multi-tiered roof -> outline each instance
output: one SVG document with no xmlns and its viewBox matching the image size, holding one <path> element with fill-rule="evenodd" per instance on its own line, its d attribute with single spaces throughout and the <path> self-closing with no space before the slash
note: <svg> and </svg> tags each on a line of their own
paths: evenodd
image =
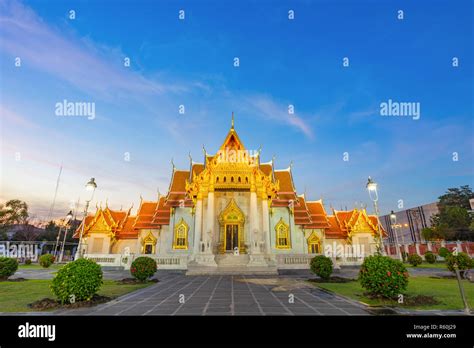
<svg viewBox="0 0 474 348">
<path fill-rule="evenodd" d="M 173 166 L 171 179 L 167 195 L 161 196 L 155 201 L 141 201 L 136 215 L 130 215 L 131 208 L 127 211 L 114 211 L 107 207 L 103 209 L 98 207 L 95 214 L 87 217 L 85 221 L 85 236 L 92 229 L 96 230 L 100 227 L 109 232 L 117 239 L 137 238 L 139 229 L 160 229 L 164 226 L 169 224 L 173 208 L 180 207 L 187 207 L 194 209 L 197 200 L 205 198 L 210 192 L 219 191 L 247 191 L 256 192 L 260 198 L 268 201 L 270 208 L 283 207 L 288 207 L 294 216 L 295 224 L 299 225 L 306 229 L 324 229 L 326 238 L 348 238 L 353 230 L 364 221 L 375 234 L 381 226 L 378 222 L 376 217 L 367 215 L 366 210 L 337 211 L 333 210 L 333 215 L 327 215 L 322 200 L 312 201 L 307 201 L 304 195 L 298 195 L 294 183 L 291 166 L 286 169 L 278 170 L 274 169 L 274 160 L 264 163 L 260 163 L 260 149 L 253 154 L 245 149 L 234 128 L 234 124 L 232 119 L 232 125 L 218 153 L 211 155 L 204 151 L 204 163 L 198 163 L 191 160 L 189 170 L 179 170 Z M 74 236 L 79 237 L 81 225 Z"/>
</svg>

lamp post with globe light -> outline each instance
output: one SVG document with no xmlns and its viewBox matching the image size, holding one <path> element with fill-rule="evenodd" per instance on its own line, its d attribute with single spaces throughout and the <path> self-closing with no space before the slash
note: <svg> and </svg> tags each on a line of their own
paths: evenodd
<svg viewBox="0 0 474 348">
<path fill-rule="evenodd" d="M 379 239 L 377 247 L 378 248 L 378 252 L 383 255 L 385 253 L 384 250 L 382 231 L 380 227 L 379 216 L 378 206 L 378 202 L 377 183 L 372 180 L 370 176 L 369 175 L 368 180 L 368 181 L 366 185 L 367 191 L 368 189 L 370 199 L 373 201 L 375 213 L 377 220 L 377 227 L 379 234 Z"/>
<path fill-rule="evenodd" d="M 395 236 L 396 244 L 397 255 L 401 261 L 402 259 L 401 253 L 400 251 L 400 247 L 398 239 L 397 229 L 402 226 L 399 224 L 397 224 L 397 219 L 396 215 L 392 209 L 390 216 L 391 226 L 393 228 Z"/>
<path fill-rule="evenodd" d="M 65 234 L 64 232 L 63 242 L 60 250 L 60 254 L 58 262 L 62 262 L 63 257 L 64 253 L 65 244 L 68 232 L 70 222 L 73 217 L 73 214 L 70 210 L 66 217 L 65 224 Z"/>
<path fill-rule="evenodd" d="M 54 248 L 54 256 L 57 258 L 58 249 L 60 249 L 59 239 L 60 239 L 63 229 L 65 229 L 67 234 L 67 226 L 69 222 L 69 221 L 72 217 L 72 211 L 69 211 L 69 212 L 63 220 L 63 222 L 60 226 L 57 237 L 56 242 Z"/>
<path fill-rule="evenodd" d="M 78 248 L 75 255 L 75 259 L 79 259 L 78 258 L 83 256 L 82 247 L 82 240 L 85 227 L 86 219 L 89 205 L 93 198 L 97 185 L 95 181 L 95 178 L 91 178 L 87 184 L 86 185 L 86 191 L 90 193 L 89 199 L 86 199 L 86 202 L 84 212 L 84 216 L 80 233 Z"/>
</svg>

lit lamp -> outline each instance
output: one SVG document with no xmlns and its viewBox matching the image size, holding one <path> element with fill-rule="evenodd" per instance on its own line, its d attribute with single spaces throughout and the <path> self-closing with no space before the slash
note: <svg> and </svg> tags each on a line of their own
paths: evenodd
<svg viewBox="0 0 474 348">
<path fill-rule="evenodd" d="M 68 211 L 70 212 L 66 215 L 65 223 L 66 227 L 64 236 L 63 241 L 60 252 L 59 262 L 62 262 L 63 257 L 64 253 L 65 244 L 69 226 L 69 222 L 72 220 L 73 216 L 73 215 L 72 211 Z"/>
<path fill-rule="evenodd" d="M 86 191 L 90 194 L 89 199 L 86 199 L 86 202 L 84 212 L 84 217 L 80 234 L 79 242 L 77 251 L 76 252 L 75 259 L 76 259 L 83 256 L 82 249 L 82 237 L 84 232 L 87 214 L 88 212 L 89 203 L 92 201 L 97 185 L 94 178 L 91 178 L 87 184 L 86 185 Z"/>
<path fill-rule="evenodd" d="M 369 175 L 368 180 L 368 181 L 366 185 L 367 191 L 368 189 L 370 199 L 372 200 L 374 204 L 374 208 L 377 219 L 377 228 L 379 232 L 379 240 L 378 247 L 380 254 L 384 254 L 383 238 L 382 233 L 380 226 L 379 219 L 378 204 L 377 206 L 378 198 L 377 187 L 377 183 L 372 180 L 370 176 Z"/>
<path fill-rule="evenodd" d="M 401 225 L 397 225 L 397 219 L 396 215 L 392 209 L 390 216 L 391 226 L 393 228 L 395 236 L 397 254 L 400 260 L 402 260 L 402 257 L 400 251 L 400 246 L 398 241 L 397 228 L 401 227 L 399 226 Z"/>
</svg>

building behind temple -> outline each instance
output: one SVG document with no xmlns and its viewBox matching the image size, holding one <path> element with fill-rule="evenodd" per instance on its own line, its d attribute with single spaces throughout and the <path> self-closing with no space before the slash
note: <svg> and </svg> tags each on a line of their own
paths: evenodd
<svg viewBox="0 0 474 348">
<path fill-rule="evenodd" d="M 425 243 L 422 233 L 423 228 L 431 227 L 431 217 L 439 212 L 437 202 L 431 203 L 395 212 L 396 218 L 396 223 L 397 227 L 393 229 L 389 214 L 380 217 L 380 221 L 388 235 L 385 241 L 395 246 L 395 229 L 398 236 L 398 240 L 399 244 L 404 244 Z"/>
</svg>

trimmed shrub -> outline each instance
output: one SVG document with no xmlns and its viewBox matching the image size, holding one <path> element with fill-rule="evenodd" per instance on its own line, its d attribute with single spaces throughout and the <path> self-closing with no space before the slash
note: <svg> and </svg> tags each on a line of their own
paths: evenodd
<svg viewBox="0 0 474 348">
<path fill-rule="evenodd" d="M 16 272 L 18 268 L 18 262 L 16 259 L 7 257 L 0 257 L 0 280 L 6 280 Z"/>
<path fill-rule="evenodd" d="M 333 271 L 333 263 L 331 259 L 330 258 L 323 255 L 319 255 L 314 257 L 311 261 L 310 267 L 312 272 L 320 277 L 325 280 L 329 279 Z"/>
<path fill-rule="evenodd" d="M 91 299 L 97 292 L 100 288 L 103 282 L 102 277 L 103 277 L 100 265 L 91 260 L 80 258 L 78 260 L 68 263 L 59 270 L 53 279 L 50 287 L 52 292 L 58 298 L 61 303 L 70 303 L 78 301 L 86 301 Z"/>
<path fill-rule="evenodd" d="M 39 257 L 39 263 L 42 267 L 47 268 L 51 266 L 54 262 L 55 261 L 55 257 L 51 254 L 44 254 Z"/>
<path fill-rule="evenodd" d="M 143 282 L 154 275 L 157 270 L 157 265 L 155 260 L 149 257 L 138 257 L 132 262 L 131 266 L 130 271 L 133 277 L 134 277 L 138 280 Z"/>
<path fill-rule="evenodd" d="M 26 259 L 24 263 L 26 264 L 24 265 L 31 265 L 32 264 L 32 260 L 30 259 Z"/>
<path fill-rule="evenodd" d="M 431 263 L 429 264 L 434 264 L 436 261 L 436 255 L 430 251 L 427 251 L 424 255 L 426 262 Z"/>
<path fill-rule="evenodd" d="M 474 266 L 473 261 L 467 254 L 463 252 L 460 252 L 456 254 L 458 255 L 450 254 L 446 257 L 446 261 L 447 267 L 451 272 L 455 273 L 455 270 L 458 269 L 462 271 L 468 270 Z"/>
<path fill-rule="evenodd" d="M 423 259 L 417 254 L 410 254 L 407 259 L 410 264 L 414 267 L 416 267 L 422 263 Z"/>
<path fill-rule="evenodd" d="M 359 273 L 359 280 L 362 287 L 372 296 L 380 296 L 388 298 L 392 298 L 406 290 L 408 283 L 408 273 L 406 268 L 402 262 L 391 258 L 391 257 L 379 255 L 374 255 L 365 258 Z"/>
<path fill-rule="evenodd" d="M 439 256 L 444 257 L 442 258 L 446 258 L 450 253 L 450 251 L 445 247 L 441 247 L 438 251 Z"/>
</svg>

